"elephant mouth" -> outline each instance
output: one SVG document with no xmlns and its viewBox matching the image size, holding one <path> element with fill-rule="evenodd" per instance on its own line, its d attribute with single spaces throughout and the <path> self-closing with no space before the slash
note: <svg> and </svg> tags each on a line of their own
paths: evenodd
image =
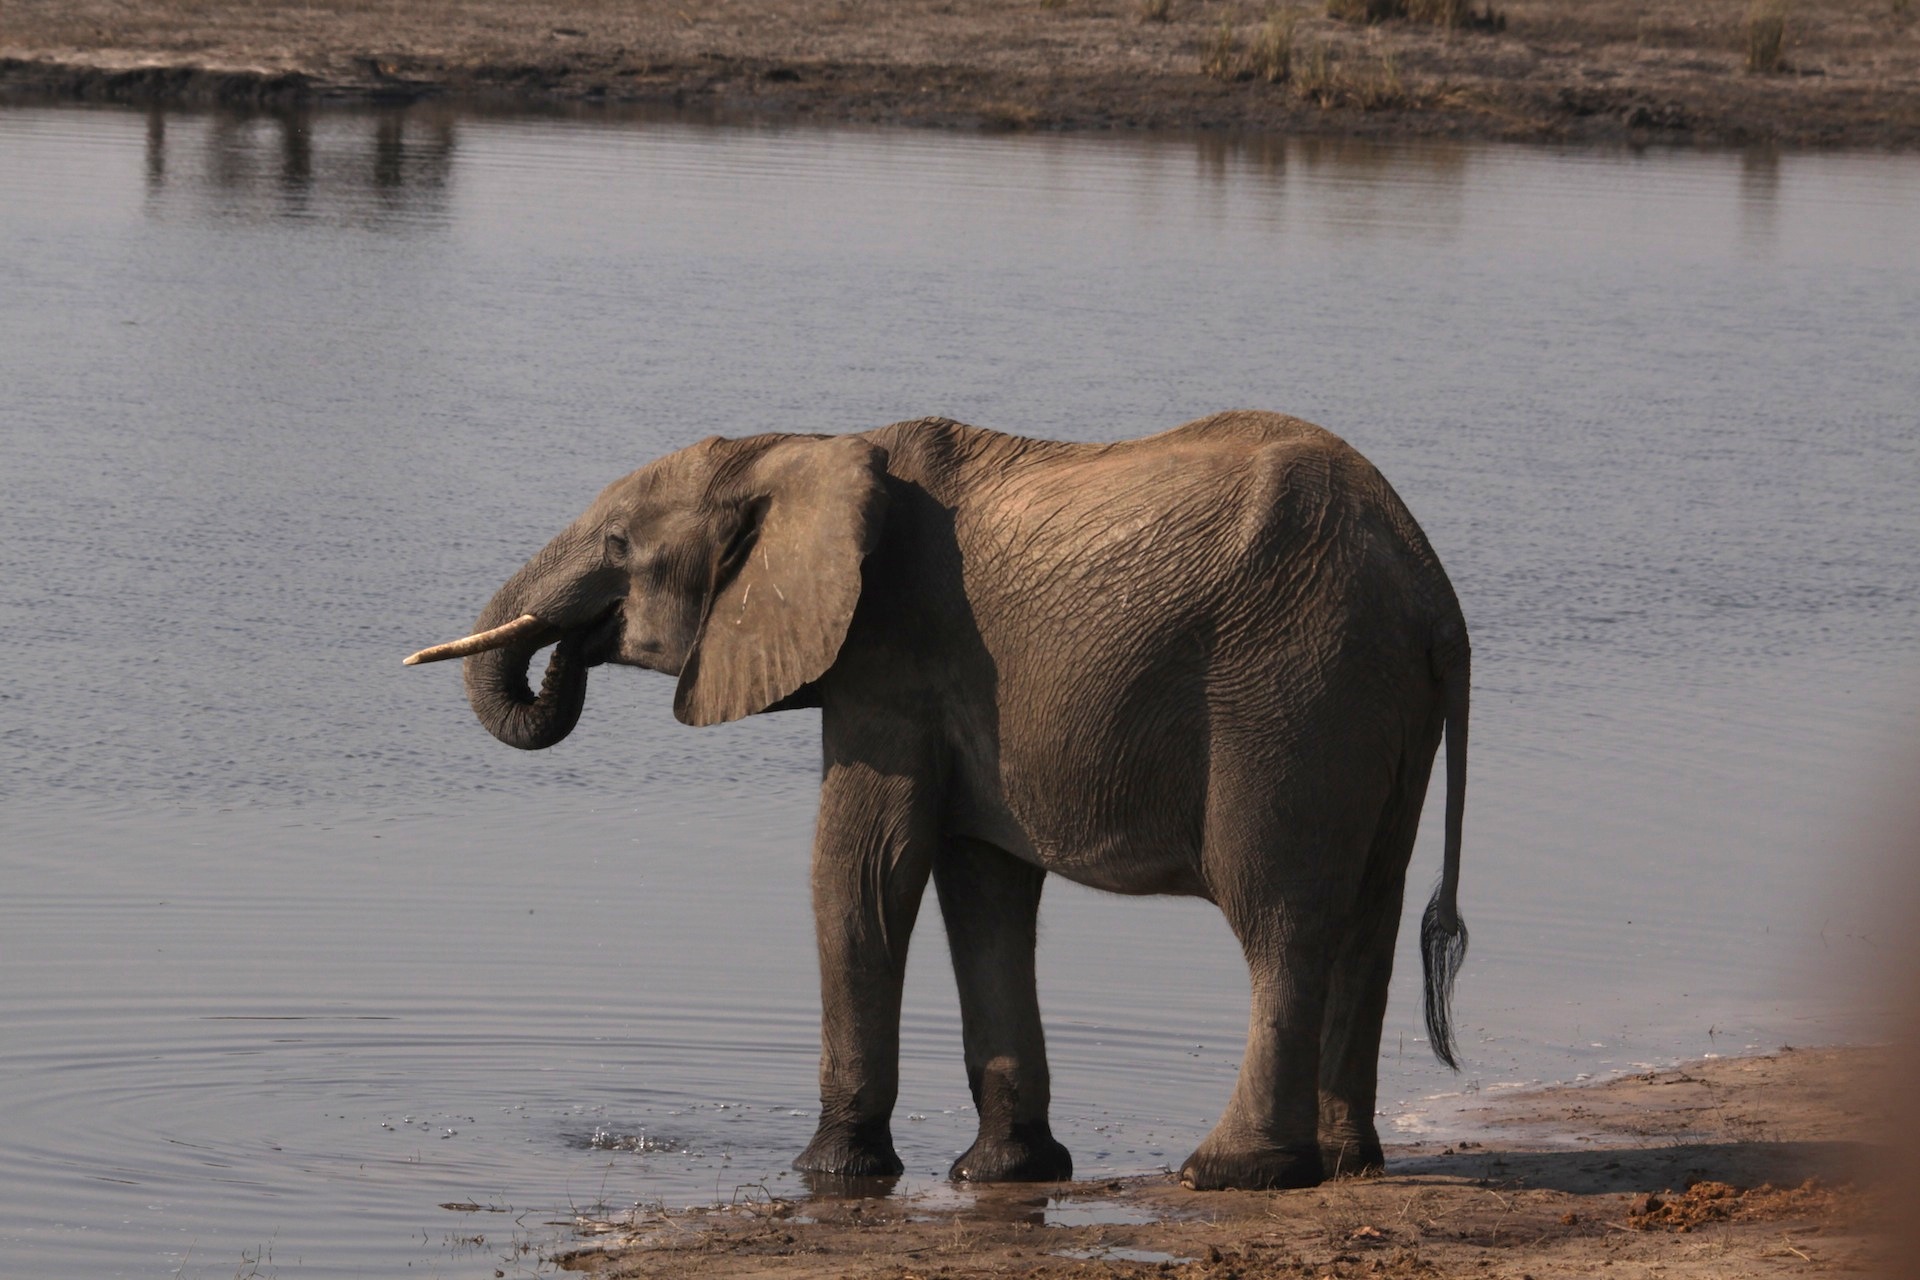
<svg viewBox="0 0 1920 1280">
<path fill-rule="evenodd" d="M 619 653 L 624 632 L 624 610 L 616 603 L 597 619 L 571 635 L 576 642 L 580 658 L 589 667 L 601 665 L 615 659 Z"/>
</svg>

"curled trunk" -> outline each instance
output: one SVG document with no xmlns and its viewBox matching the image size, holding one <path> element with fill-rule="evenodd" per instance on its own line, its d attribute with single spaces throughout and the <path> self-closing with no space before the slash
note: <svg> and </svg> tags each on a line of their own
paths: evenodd
<svg viewBox="0 0 1920 1280">
<path fill-rule="evenodd" d="M 464 679 L 471 707 L 484 727 L 503 743 L 524 750 L 540 750 L 562 741 L 575 727 L 583 709 L 588 665 L 577 634 L 562 635 L 550 658 L 537 695 L 529 686 L 528 671 L 531 658 L 544 641 L 538 637 L 465 658 Z M 484 630 L 520 615 L 518 604 L 504 600 L 504 592 L 483 612 L 475 630 Z"/>
</svg>

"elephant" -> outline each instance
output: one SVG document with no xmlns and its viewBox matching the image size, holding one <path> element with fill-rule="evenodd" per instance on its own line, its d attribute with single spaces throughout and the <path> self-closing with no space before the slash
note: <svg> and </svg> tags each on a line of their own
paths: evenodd
<svg viewBox="0 0 1920 1280">
<path fill-rule="evenodd" d="M 1457 904 L 1467 752 L 1470 652 L 1461 606 L 1425 535 L 1383 475 L 1338 436 L 1292 416 L 1234 410 L 1136 440 L 1098 444 L 1028 439 L 931 417 L 846 435 L 771 434 L 705 439 L 618 479 L 492 595 L 467 638 L 413 654 L 408 663 L 459 657 L 476 717 L 501 741 L 524 750 L 555 745 L 577 724 L 589 668 L 612 662 L 676 676 L 675 718 L 696 727 L 792 708 L 819 708 L 824 761 L 811 870 L 822 1000 L 819 1121 L 795 1168 L 856 1179 L 900 1174 L 890 1123 L 898 1086 L 900 1004 L 909 937 L 930 878 L 948 934 L 978 1137 L 950 1168 L 958 1181 L 1049 1181 L 1071 1178 L 1071 1157 L 1049 1128 L 1050 1083 L 1035 980 L 1036 911 L 1049 873 L 1111 893 L 1195 895 L 1217 904 L 1243 949 L 1252 989 L 1248 1042 L 1229 1106 L 1179 1171 L 1188 1188 L 1286 1189 L 1383 1166 L 1375 1113 L 1379 1047 L 1405 879 L 1433 762 L 1445 731 L 1447 795 L 1442 876 L 1421 921 L 1425 1015 L 1435 1056 L 1457 1070 L 1450 1000 L 1468 937 Z M 537 694 L 526 678 L 534 654 L 553 645 Z"/>
</svg>

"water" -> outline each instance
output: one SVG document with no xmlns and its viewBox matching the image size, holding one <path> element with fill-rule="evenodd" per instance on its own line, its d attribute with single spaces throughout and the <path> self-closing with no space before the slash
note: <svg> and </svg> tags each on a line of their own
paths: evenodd
<svg viewBox="0 0 1920 1280">
<path fill-rule="evenodd" d="M 1468 1070 L 1438 1069 L 1420 1037 L 1414 958 L 1404 954 L 1385 1041 L 1382 1107 L 1402 1136 L 1457 1127 L 1461 1095 L 1697 1054 L 1870 1034 L 1806 976 L 1873 950 L 1871 915 L 1840 893 L 1863 813 L 1898 779 L 1920 695 L 1920 162 L 1911 157 L 1557 152 L 1486 147 L 936 135 L 370 113 L 283 118 L 20 109 L 0 114 L 0 633 L 13 664 L 0 700 L 0 1267 L 11 1277 L 530 1273 L 579 1207 L 797 1192 L 785 1165 L 813 1128 L 816 1002 L 805 880 L 818 721 L 804 712 L 693 732 L 672 722 L 668 680 L 597 672 L 581 729 L 550 753 L 510 752 L 472 723 L 451 668 L 402 669 L 400 655 L 459 632 L 498 583 L 617 473 L 713 432 L 854 430 L 931 412 L 1031 434 L 1092 439 L 1144 434 L 1225 406 L 1280 407 L 1340 430 L 1394 479 L 1446 560 L 1475 633 L 1477 690 L 1463 903 L 1475 935 L 1459 998 Z M 1203 903 L 1112 899 L 1056 882 L 1043 909 L 1042 986 L 1055 1072 L 1055 1127 L 1085 1177 L 1177 1164 L 1219 1113 L 1239 1059 L 1246 978 L 1224 923 Z M 909 981 L 897 1142 L 920 1187 L 972 1136 L 938 913 L 926 912 Z M 1416 854 L 1416 884 L 1439 867 L 1432 821 Z"/>
</svg>

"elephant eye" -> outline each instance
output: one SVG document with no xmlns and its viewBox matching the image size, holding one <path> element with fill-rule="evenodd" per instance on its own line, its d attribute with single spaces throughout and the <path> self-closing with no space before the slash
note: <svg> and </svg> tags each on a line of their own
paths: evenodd
<svg viewBox="0 0 1920 1280">
<path fill-rule="evenodd" d="M 609 560 L 617 563 L 625 561 L 630 553 L 631 546 L 628 537 L 619 531 L 609 531 L 605 536 L 605 552 Z"/>
</svg>

